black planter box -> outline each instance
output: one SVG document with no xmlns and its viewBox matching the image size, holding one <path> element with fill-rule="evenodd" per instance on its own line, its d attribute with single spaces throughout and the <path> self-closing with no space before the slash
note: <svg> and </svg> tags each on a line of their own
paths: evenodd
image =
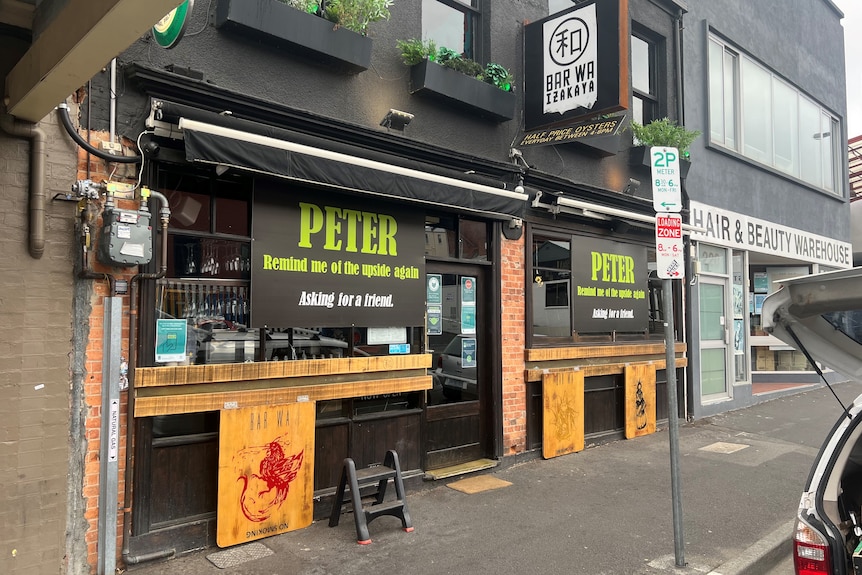
<svg viewBox="0 0 862 575">
<path fill-rule="evenodd" d="M 652 166 L 649 146 L 635 146 L 629 149 L 629 165 L 636 167 L 644 167 L 650 172 Z M 691 161 L 679 158 L 680 179 L 685 179 L 691 166 Z"/>
<path fill-rule="evenodd" d="M 500 122 L 511 120 L 515 117 L 516 98 L 514 93 L 504 91 L 495 86 L 432 62 L 426 60 L 411 67 L 410 86 L 410 94 L 423 94 L 447 101 L 463 109 Z"/>
<path fill-rule="evenodd" d="M 316 61 L 328 63 L 350 73 L 358 73 L 370 68 L 372 42 L 370 38 L 344 28 L 335 28 L 333 23 L 321 17 L 298 10 L 275 0 L 218 0 L 216 15 L 216 27 L 236 32 L 246 36 L 304 56 Z"/>
</svg>

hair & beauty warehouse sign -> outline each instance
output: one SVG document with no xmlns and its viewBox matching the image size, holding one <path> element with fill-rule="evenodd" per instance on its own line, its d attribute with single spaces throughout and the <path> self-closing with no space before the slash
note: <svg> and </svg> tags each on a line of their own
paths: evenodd
<svg viewBox="0 0 862 575">
<path fill-rule="evenodd" d="M 572 297 L 574 313 L 574 327 L 578 332 L 587 333 L 616 331 L 641 332 L 649 328 L 648 307 L 648 276 L 646 247 L 611 241 L 581 241 L 572 243 Z"/>
<path fill-rule="evenodd" d="M 261 181 L 255 191 L 253 219 L 252 278 L 252 325 L 278 327 L 315 326 L 358 326 L 369 327 L 422 325 L 424 321 L 424 229 L 422 212 L 403 208 L 397 205 L 332 194 L 297 193 L 282 183 Z"/>
<path fill-rule="evenodd" d="M 628 0 L 592 0 L 525 26 L 525 129 L 529 131 L 540 127 L 569 122 L 627 108 L 628 46 Z"/>
</svg>

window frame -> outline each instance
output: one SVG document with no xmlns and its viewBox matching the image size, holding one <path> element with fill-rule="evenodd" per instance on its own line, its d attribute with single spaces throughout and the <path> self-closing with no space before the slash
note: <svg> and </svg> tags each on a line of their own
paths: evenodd
<svg viewBox="0 0 862 575">
<path fill-rule="evenodd" d="M 706 72 L 708 114 L 707 119 L 708 146 L 727 151 L 740 158 L 768 169 L 784 177 L 833 196 L 844 197 L 844 191 L 840 176 L 843 168 L 843 158 L 840 143 L 843 132 L 843 120 L 800 88 L 755 58 L 739 49 L 711 30 L 706 40 L 707 61 Z M 768 76 L 769 88 L 766 98 L 768 107 L 764 119 L 768 126 L 766 136 L 769 145 L 763 158 L 748 152 L 746 119 L 745 85 L 753 79 L 747 76 L 746 69 L 756 70 Z M 788 165 L 787 159 L 776 150 L 776 141 L 780 135 L 774 119 L 777 106 L 776 94 L 783 91 L 795 93 L 796 124 L 794 128 L 796 140 L 791 146 L 792 157 Z M 802 137 L 804 122 L 803 114 L 806 108 L 818 111 L 820 130 L 813 137 L 825 141 L 821 134 L 828 134 L 829 143 L 816 145 L 820 160 L 816 180 L 803 172 L 802 156 L 804 150 L 811 148 L 811 142 L 803 141 Z M 713 70 L 715 50 L 721 50 L 721 69 Z M 728 128 L 733 128 L 734 134 L 728 138 Z M 722 121 L 721 126 L 714 126 L 718 120 Z M 832 162 L 822 162 L 827 156 Z M 728 57 L 734 65 L 730 68 Z"/>
<path fill-rule="evenodd" d="M 441 4 L 464 14 L 465 19 L 469 18 L 472 20 L 470 28 L 473 32 L 473 37 L 470 46 L 463 45 L 464 51 L 459 51 L 455 47 L 445 46 L 445 47 L 457 51 L 465 57 L 484 64 L 483 60 L 485 55 L 484 44 L 484 23 L 483 14 L 487 12 L 484 5 L 487 0 L 469 0 L 469 4 L 462 0 L 422 0 L 422 4 L 420 4 L 420 11 L 424 2 L 434 2 Z M 424 17 L 420 17 L 421 36 L 424 41 L 428 39 L 425 32 L 424 25 Z M 443 47 L 438 44 L 438 48 Z"/>
<path fill-rule="evenodd" d="M 537 239 L 566 242 L 571 246 L 580 241 L 588 241 L 592 239 L 609 239 L 603 234 L 595 235 L 574 230 L 534 224 L 529 226 L 525 244 L 526 255 L 525 300 L 526 307 L 525 336 L 527 349 L 555 347 L 591 346 L 604 344 L 647 343 L 664 340 L 664 312 L 661 308 L 663 301 L 661 293 L 665 283 L 658 279 L 655 270 L 655 250 L 650 248 L 654 246 L 641 238 L 629 237 L 615 239 L 626 242 L 647 247 L 648 271 L 646 285 L 642 286 L 647 290 L 649 313 L 659 313 L 663 317 L 651 317 L 647 332 L 577 332 L 575 322 L 575 306 L 571 290 L 568 295 L 569 336 L 551 336 L 535 334 L 533 327 L 536 311 L 532 294 L 536 276 L 542 271 L 558 269 L 569 272 L 569 286 L 571 286 L 572 268 L 573 263 L 570 259 L 568 268 L 556 268 L 542 267 L 538 269 L 534 264 L 534 246 Z M 673 311 L 676 324 L 682 325 L 681 293 L 678 282 L 672 282 L 674 305 Z M 677 341 L 682 341 L 682 330 L 677 330 Z"/>
<path fill-rule="evenodd" d="M 633 21 L 630 36 L 630 53 L 631 79 L 630 83 L 632 104 L 632 121 L 645 124 L 665 116 L 666 96 L 663 89 L 665 73 L 661 56 L 664 52 L 664 39 L 651 32 Z M 647 44 L 647 64 L 649 68 L 647 72 L 650 86 L 648 92 L 635 88 L 635 78 L 634 40 L 638 40 Z M 641 120 L 635 117 L 635 101 L 641 102 Z"/>
</svg>

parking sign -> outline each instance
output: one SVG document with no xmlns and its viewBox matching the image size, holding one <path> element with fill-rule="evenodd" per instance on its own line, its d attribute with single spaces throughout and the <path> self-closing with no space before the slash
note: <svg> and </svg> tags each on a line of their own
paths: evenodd
<svg viewBox="0 0 862 575">
<path fill-rule="evenodd" d="M 659 212 L 679 212 L 682 208 L 679 169 L 679 153 L 677 148 L 655 146 L 650 148 L 652 186 L 654 211 Z"/>
<path fill-rule="evenodd" d="M 680 214 L 674 213 L 656 213 L 656 260 L 658 277 L 662 279 L 684 279 L 683 245 L 682 236 L 682 219 Z"/>
</svg>

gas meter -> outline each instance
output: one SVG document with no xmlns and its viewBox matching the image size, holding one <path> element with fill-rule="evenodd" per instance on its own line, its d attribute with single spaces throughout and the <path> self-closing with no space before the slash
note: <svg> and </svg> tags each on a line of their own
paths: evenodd
<svg viewBox="0 0 862 575">
<path fill-rule="evenodd" d="M 100 262 L 107 265 L 128 267 L 147 264 L 152 260 L 152 228 L 150 224 L 151 212 L 142 210 L 129 210 L 112 207 L 105 207 L 103 214 L 103 226 L 99 244 L 98 257 Z"/>
</svg>

